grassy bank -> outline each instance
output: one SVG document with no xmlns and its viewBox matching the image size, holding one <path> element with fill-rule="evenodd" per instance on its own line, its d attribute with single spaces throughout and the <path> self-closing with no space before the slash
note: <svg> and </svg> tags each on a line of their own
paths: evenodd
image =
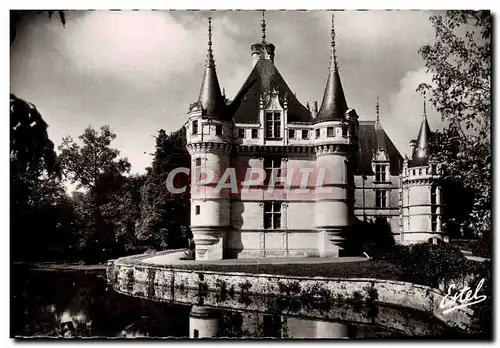
<svg viewBox="0 0 500 348">
<path fill-rule="evenodd" d="M 373 278 L 404 281 L 407 277 L 403 271 L 394 265 L 386 261 L 380 260 L 372 260 L 368 261 L 341 263 L 300 264 L 238 264 L 240 265 L 229 264 L 225 265 L 221 264 L 199 264 L 175 265 L 175 268 L 182 269 L 224 272 L 241 272 L 255 274 L 275 274 L 291 276 L 339 277 L 348 278 Z"/>
</svg>

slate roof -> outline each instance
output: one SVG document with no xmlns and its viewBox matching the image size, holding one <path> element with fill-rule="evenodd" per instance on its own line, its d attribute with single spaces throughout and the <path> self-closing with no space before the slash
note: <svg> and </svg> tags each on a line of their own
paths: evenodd
<svg viewBox="0 0 500 348">
<path fill-rule="evenodd" d="M 344 93 L 340 79 L 339 73 L 337 68 L 333 69 L 330 69 L 326 84 L 322 103 L 314 123 L 329 121 L 335 121 L 342 120 L 346 111 L 348 109 Z"/>
<path fill-rule="evenodd" d="M 425 116 L 420 127 L 419 133 L 417 138 L 416 143 L 412 156 L 412 158 L 408 166 L 408 167 L 412 167 L 425 166 L 428 164 L 428 148 L 427 144 L 432 134 L 431 130 L 426 117 Z"/>
<path fill-rule="evenodd" d="M 228 120 L 225 110 L 225 101 L 221 93 L 220 87 L 217 76 L 214 64 L 213 63 L 206 66 L 198 99 L 202 106 L 202 116 L 215 119 Z"/>
<path fill-rule="evenodd" d="M 359 131 L 358 135 L 359 139 L 359 148 L 357 156 L 357 167 L 356 174 L 374 175 L 375 174 L 372 169 L 372 160 L 373 154 L 380 146 L 384 147 L 389 157 L 390 164 L 389 169 L 391 175 L 399 175 L 402 169 L 403 158 L 387 134 L 383 129 L 375 126 L 375 121 L 359 121 Z"/>
<path fill-rule="evenodd" d="M 227 108 L 228 115 L 232 118 L 234 123 L 260 123 L 259 117 L 260 97 L 263 92 L 266 96 L 274 88 L 278 91 L 280 103 L 283 103 L 285 94 L 287 95 L 288 107 L 288 123 L 312 123 L 313 117 L 306 107 L 299 102 L 284 80 L 280 73 L 271 60 L 265 59 L 261 59 L 256 64 L 241 88 Z"/>
</svg>

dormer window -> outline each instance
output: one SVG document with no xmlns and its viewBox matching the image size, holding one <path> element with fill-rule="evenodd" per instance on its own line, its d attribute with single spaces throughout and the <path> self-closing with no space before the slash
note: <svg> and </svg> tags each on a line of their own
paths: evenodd
<svg viewBox="0 0 500 348">
<path fill-rule="evenodd" d="M 378 164 L 376 165 L 375 166 L 375 181 L 378 182 L 386 182 L 386 167 L 387 166 Z"/>
<path fill-rule="evenodd" d="M 198 134 L 198 121 L 196 120 L 192 122 L 192 134 L 194 135 Z"/>
<path fill-rule="evenodd" d="M 216 131 L 216 135 L 222 135 L 222 125 L 216 125 L 215 128 Z"/>
<path fill-rule="evenodd" d="M 276 139 L 281 138 L 281 112 L 277 111 L 269 111 L 265 113 L 266 127 L 266 138 L 271 139 Z"/>
</svg>

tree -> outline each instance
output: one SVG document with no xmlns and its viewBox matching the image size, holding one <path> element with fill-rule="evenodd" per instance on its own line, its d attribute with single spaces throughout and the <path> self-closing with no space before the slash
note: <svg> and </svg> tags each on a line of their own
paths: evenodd
<svg viewBox="0 0 500 348">
<path fill-rule="evenodd" d="M 189 187 L 183 194 L 173 194 L 167 190 L 166 185 L 167 175 L 174 169 L 180 167 L 190 168 L 190 157 L 186 147 L 186 137 L 185 130 L 181 129 L 169 135 L 161 128 L 156 139 L 156 149 L 151 167 L 147 168 L 146 180 L 142 192 L 141 221 L 138 230 L 138 238 L 146 242 L 154 248 L 176 248 L 188 246 L 188 239 L 192 237 L 189 229 L 190 213 L 190 198 Z M 181 180 L 180 185 L 189 186 L 189 180 L 188 176 L 180 175 Z"/>
<path fill-rule="evenodd" d="M 115 231 L 112 218 L 110 220 L 109 206 L 113 201 L 125 182 L 124 174 L 128 173 L 130 169 L 130 164 L 126 158 L 119 158 L 119 151 L 110 147 L 111 143 L 117 136 L 106 126 L 101 127 L 100 134 L 90 126 L 79 137 L 81 145 L 73 141 L 71 137 L 64 138 L 60 147 L 60 160 L 63 171 L 72 184 L 76 184 L 78 189 L 84 189 L 84 197 L 79 201 L 81 205 L 79 210 L 86 218 L 84 222 L 85 228 L 83 245 L 92 258 L 107 250 L 116 246 Z"/>
<path fill-rule="evenodd" d="M 34 105 L 26 102 L 10 94 L 10 195 L 11 245 L 14 258 L 22 259 L 28 257 L 34 259 L 48 256 L 49 241 L 53 242 L 52 249 L 60 249 L 61 243 L 71 235 L 72 224 L 68 219 L 71 214 L 71 208 L 64 191 L 59 181 L 60 175 L 60 168 L 53 142 L 49 139 L 47 130 L 48 126 Z"/>
<path fill-rule="evenodd" d="M 60 169 L 53 143 L 49 138 L 47 130 L 48 126 L 34 105 L 17 98 L 14 94 L 10 94 L 10 151 L 11 169 L 16 173 L 22 173 L 30 170 L 39 175 L 45 170 L 50 174 L 60 175 Z"/>
<path fill-rule="evenodd" d="M 491 182 L 492 178 L 491 163 L 491 13 L 487 11 L 446 11 L 446 15 L 435 15 L 430 18 L 435 30 L 435 42 L 422 47 L 419 52 L 425 61 L 427 71 L 433 74 L 432 84 L 421 84 L 417 90 L 430 92 L 431 101 L 447 126 L 443 129 L 435 132 L 431 141 L 430 148 L 436 159 L 444 164 L 445 171 L 444 178 L 456 188 L 462 188 L 472 195 L 472 202 L 468 215 L 460 214 L 460 224 L 463 229 L 470 229 L 475 235 L 486 237 L 491 233 Z M 451 222 L 457 221 L 452 218 Z"/>
<path fill-rule="evenodd" d="M 15 40 L 17 33 L 17 29 L 23 19 L 36 15 L 40 14 L 45 11 L 21 10 L 10 10 L 10 40 L 11 46 Z M 47 11 L 49 20 L 56 11 L 58 14 L 59 19 L 64 27 L 66 23 L 65 11 L 57 11 L 49 10 Z"/>
<path fill-rule="evenodd" d="M 125 177 L 120 189 L 116 191 L 107 204 L 103 205 L 103 213 L 106 219 L 112 221 L 115 232 L 115 239 L 118 246 L 122 251 L 134 250 L 138 243 L 136 236 L 136 226 L 139 222 L 141 215 L 141 194 L 145 179 L 145 175 L 134 175 Z"/>
</svg>

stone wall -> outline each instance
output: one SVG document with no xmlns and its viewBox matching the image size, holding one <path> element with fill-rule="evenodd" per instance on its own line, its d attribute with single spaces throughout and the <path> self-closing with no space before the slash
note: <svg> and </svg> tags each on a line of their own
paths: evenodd
<svg viewBox="0 0 500 348">
<path fill-rule="evenodd" d="M 147 289 L 157 287 L 175 289 L 187 289 L 209 291 L 219 291 L 222 283 L 227 290 L 241 294 L 270 295 L 307 296 L 320 297 L 326 295 L 338 299 L 353 300 L 402 307 L 430 314 L 448 326 L 464 329 L 470 324 L 470 319 L 473 312 L 471 308 L 465 308 L 459 309 L 445 315 L 440 307 L 440 303 L 444 295 L 440 290 L 420 285 L 400 281 L 360 278 L 290 277 L 292 276 L 220 272 L 180 269 L 175 269 L 168 265 L 164 266 L 150 265 L 142 262 L 137 258 L 123 258 L 108 262 L 107 272 L 108 281 L 119 291 L 133 295 L 134 286 L 142 286 Z"/>
</svg>

